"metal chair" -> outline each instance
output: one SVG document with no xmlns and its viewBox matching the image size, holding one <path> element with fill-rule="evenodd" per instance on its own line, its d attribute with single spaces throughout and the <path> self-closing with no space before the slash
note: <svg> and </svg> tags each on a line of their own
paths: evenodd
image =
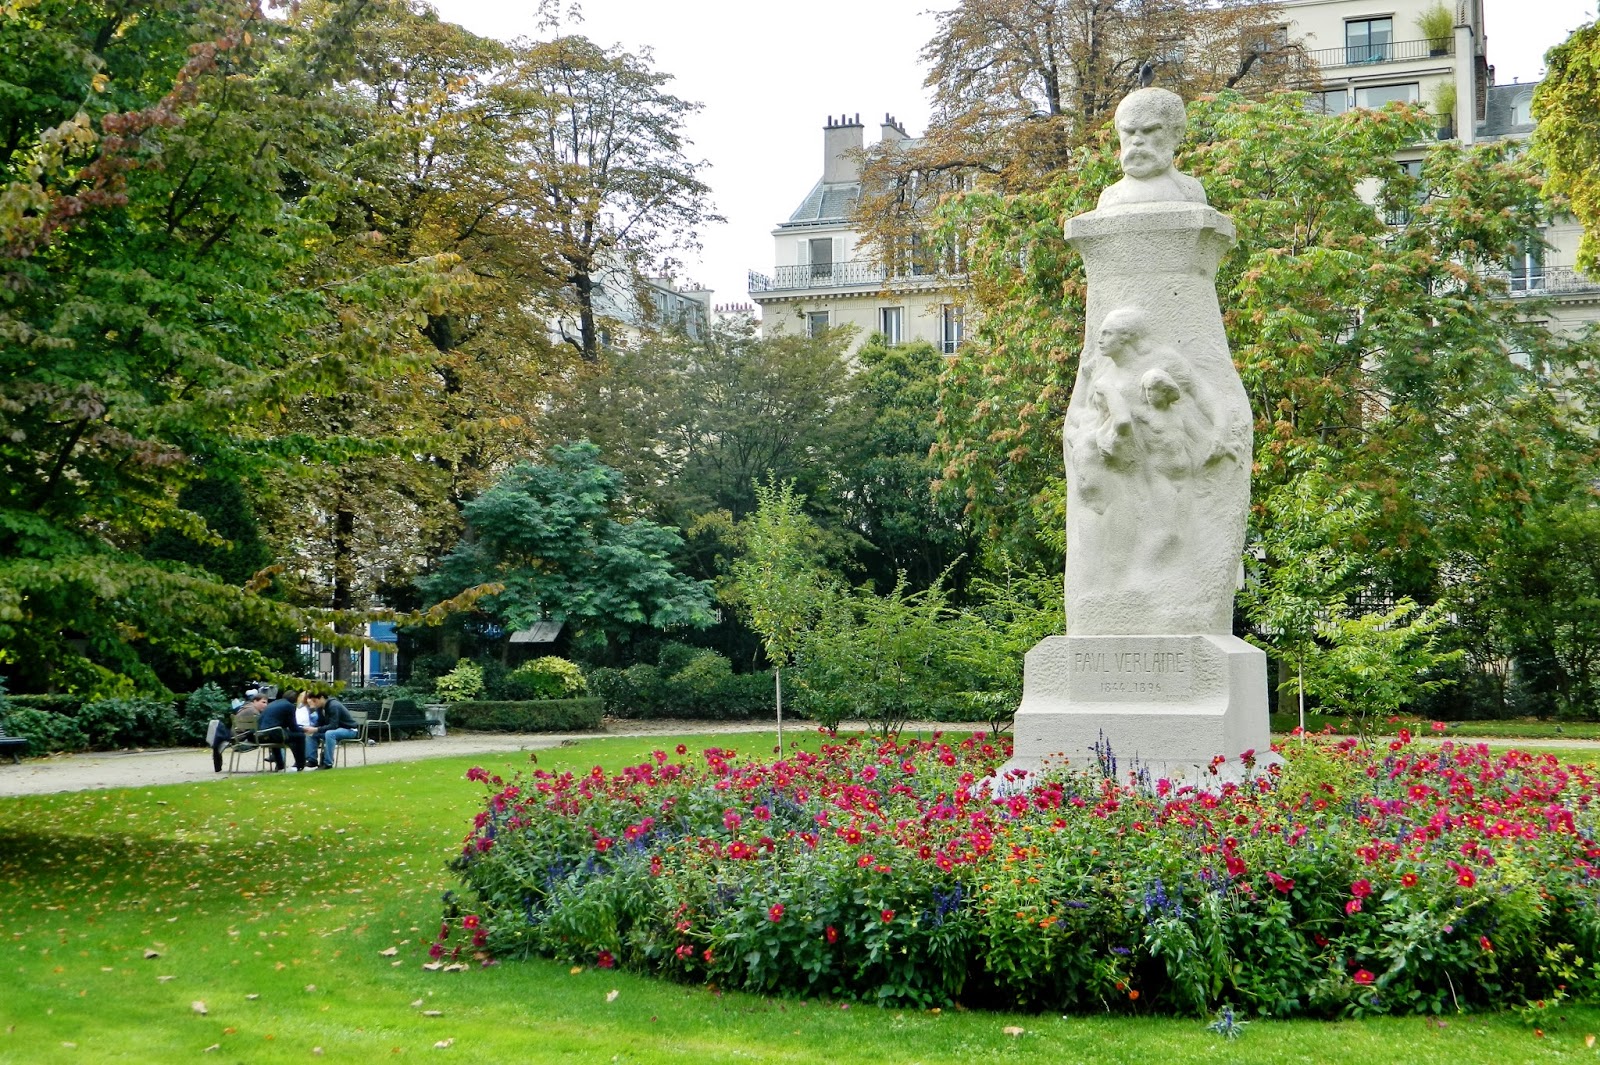
<svg viewBox="0 0 1600 1065">
<path fill-rule="evenodd" d="M 347 767 L 349 763 L 348 750 L 350 746 L 358 746 L 361 752 L 363 765 L 367 765 L 367 729 L 372 720 L 366 712 L 358 711 L 350 711 L 358 724 L 357 736 L 341 738 L 336 741 L 334 754 L 335 764 L 341 763 Z"/>
<path fill-rule="evenodd" d="M 369 716 L 362 728 L 360 738 L 364 746 L 367 739 L 371 737 L 381 728 L 386 740 L 392 741 L 393 737 L 391 721 L 395 701 L 393 697 L 382 699 L 376 718 Z"/>
</svg>

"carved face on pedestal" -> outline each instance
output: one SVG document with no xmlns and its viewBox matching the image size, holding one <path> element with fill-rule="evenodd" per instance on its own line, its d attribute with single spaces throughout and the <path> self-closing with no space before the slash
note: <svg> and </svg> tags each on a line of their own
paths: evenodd
<svg viewBox="0 0 1600 1065">
<path fill-rule="evenodd" d="M 1125 355 L 1136 352 L 1144 331 L 1142 317 L 1137 311 L 1130 308 L 1118 308 L 1105 315 L 1098 336 L 1098 349 L 1101 354 L 1120 363 Z"/>
<path fill-rule="evenodd" d="M 1113 120 L 1119 136 L 1121 167 L 1128 177 L 1144 180 L 1156 177 L 1172 168 L 1174 156 L 1186 129 L 1186 116 L 1181 98 L 1165 89 L 1142 89 L 1128 96 L 1118 107 Z"/>
</svg>

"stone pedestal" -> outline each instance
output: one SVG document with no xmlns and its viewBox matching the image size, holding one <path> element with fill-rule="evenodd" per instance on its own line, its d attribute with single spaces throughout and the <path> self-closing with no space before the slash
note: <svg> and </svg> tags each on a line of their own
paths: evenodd
<svg viewBox="0 0 1600 1065">
<path fill-rule="evenodd" d="M 1017 769 L 1031 775 L 1052 767 L 1093 768 L 1099 760 L 1095 748 L 1110 749 L 1121 782 L 1135 769 L 1148 770 L 1150 782 L 1160 779 L 1206 786 L 1240 778 L 1246 769 L 1238 756 L 1253 749 L 1257 772 L 1278 758 L 1270 753 L 1265 652 L 1231 635 L 1048 636 L 1026 654 L 1023 698 L 1014 722 L 1014 756 L 1001 775 Z M 1211 773 L 1212 758 L 1220 754 L 1226 761 Z"/>
</svg>

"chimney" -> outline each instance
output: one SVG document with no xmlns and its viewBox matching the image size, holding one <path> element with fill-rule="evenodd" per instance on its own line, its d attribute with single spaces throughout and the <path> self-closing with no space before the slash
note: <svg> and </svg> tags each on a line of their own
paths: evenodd
<svg viewBox="0 0 1600 1065">
<path fill-rule="evenodd" d="M 857 114 L 853 117 L 842 115 L 836 119 L 830 115 L 824 131 L 824 165 L 823 182 L 828 183 L 854 183 L 860 180 L 860 159 L 857 154 L 864 148 L 864 129 Z"/>
<path fill-rule="evenodd" d="M 880 131 L 880 143 L 888 146 L 892 146 L 900 141 L 910 138 L 903 126 L 891 115 L 886 113 Z"/>
</svg>

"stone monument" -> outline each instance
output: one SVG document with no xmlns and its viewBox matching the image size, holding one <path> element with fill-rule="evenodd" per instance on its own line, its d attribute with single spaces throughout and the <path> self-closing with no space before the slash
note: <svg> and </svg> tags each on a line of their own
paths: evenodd
<svg viewBox="0 0 1600 1065">
<path fill-rule="evenodd" d="M 1236 237 L 1231 219 L 1210 207 L 1199 181 L 1174 169 L 1173 157 L 1187 127 L 1183 101 L 1168 89 L 1142 88 L 1127 96 L 1115 113 L 1124 178 L 1104 191 L 1095 210 L 1067 220 L 1066 238 L 1084 257 L 1088 281 L 1085 342 L 1065 421 L 1064 442 L 1067 477 L 1066 634 L 1043 640 L 1026 655 L 1023 698 L 1014 722 L 1015 755 L 1005 771 L 1093 761 L 1095 746 L 1108 744 L 1124 773 L 1136 763 L 1151 775 L 1203 784 L 1243 774 L 1242 753 L 1253 749 L 1261 765 L 1270 757 L 1265 653 L 1232 635 L 1232 608 L 1244 542 L 1252 455 L 1252 423 L 1248 400 L 1230 356 L 1215 290 L 1215 271 Z"/>
</svg>

